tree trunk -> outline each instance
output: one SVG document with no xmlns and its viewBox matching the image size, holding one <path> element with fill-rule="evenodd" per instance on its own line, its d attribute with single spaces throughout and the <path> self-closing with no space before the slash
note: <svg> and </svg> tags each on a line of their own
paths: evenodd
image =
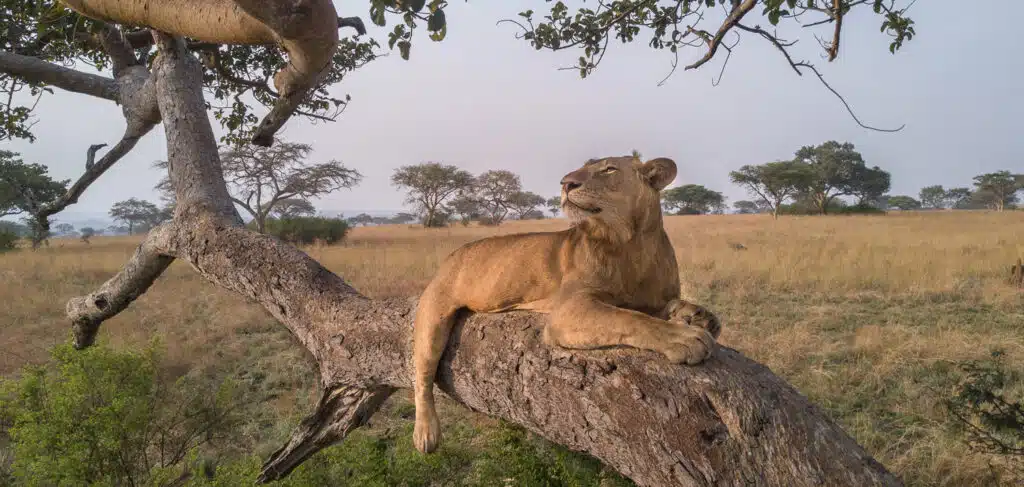
<svg viewBox="0 0 1024 487">
<path fill-rule="evenodd" d="M 470 409 L 521 425 L 550 440 L 593 455 L 643 486 L 764 485 L 899 485 L 899 481 L 823 413 L 777 376 L 734 350 L 721 346 L 707 363 L 692 367 L 669 364 L 659 354 L 626 348 L 601 351 L 573 351 L 545 346 L 540 338 L 545 316 L 527 312 L 473 315 L 456 325 L 437 374 L 439 389 Z M 130 305 L 176 257 L 188 262 L 203 278 L 258 302 L 291 331 L 319 365 L 323 395 L 314 413 L 301 424 L 289 443 L 273 454 L 264 466 L 261 482 L 281 478 L 320 449 L 342 440 L 352 429 L 364 424 L 395 389 L 412 387 L 411 328 L 415 307 L 414 299 L 368 300 L 305 253 L 274 238 L 245 229 L 226 190 L 213 134 L 202 98 L 201 73 L 195 59 L 184 51 L 181 40 L 157 35 L 160 52 L 152 68 L 167 140 L 170 179 L 178 201 L 174 220 L 151 231 L 124 269 L 92 294 L 71 300 L 67 308 L 78 348 L 91 344 L 100 324 Z"/>
</svg>

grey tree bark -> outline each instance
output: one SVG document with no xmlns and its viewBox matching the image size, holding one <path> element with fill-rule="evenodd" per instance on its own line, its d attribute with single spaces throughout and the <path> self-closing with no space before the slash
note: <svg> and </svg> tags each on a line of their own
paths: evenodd
<svg viewBox="0 0 1024 487">
<path fill-rule="evenodd" d="M 668 364 L 657 354 L 631 349 L 579 352 L 546 347 L 539 338 L 544 316 L 526 312 L 470 316 L 457 325 L 438 373 L 439 389 L 470 409 L 515 423 L 569 448 L 590 453 L 641 485 L 661 486 L 748 485 L 899 485 L 899 481 L 813 404 L 764 367 L 723 346 L 710 361 L 695 367 Z M 200 67 L 179 38 L 153 33 L 160 52 L 143 86 L 151 86 L 167 137 L 168 168 L 177 203 L 174 220 L 151 231 L 124 268 L 92 294 L 70 300 L 67 307 L 77 348 L 91 345 L 102 322 L 128 307 L 176 259 L 182 259 L 207 280 L 258 302 L 292 332 L 318 363 L 323 393 L 315 412 L 302 423 L 289 442 L 266 461 L 259 482 L 280 479 L 320 449 L 342 440 L 353 429 L 365 423 L 387 397 L 397 389 L 411 387 L 411 332 L 415 299 L 370 300 L 297 248 L 244 228 L 227 192 L 215 141 L 202 98 Z"/>
</svg>

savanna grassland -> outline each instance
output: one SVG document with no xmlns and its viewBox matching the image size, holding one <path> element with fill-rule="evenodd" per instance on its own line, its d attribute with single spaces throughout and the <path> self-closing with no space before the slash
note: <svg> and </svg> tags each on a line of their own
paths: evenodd
<svg viewBox="0 0 1024 487">
<path fill-rule="evenodd" d="M 998 348 L 1010 370 L 1024 371 L 1024 292 L 1007 284 L 1008 266 L 1024 253 L 1024 212 L 938 211 L 877 216 L 783 217 L 776 221 L 764 215 L 667 217 L 666 224 L 679 262 L 683 296 L 709 306 L 723 321 L 722 342 L 765 364 L 822 407 L 877 458 L 910 485 L 980 486 L 1004 483 L 990 457 L 968 449 L 962 430 L 941 404 L 959 379 L 956 361 L 985 358 Z M 259 307 L 198 278 L 185 263 L 176 262 L 143 297 L 100 329 L 100 344 L 119 349 L 142 347 L 158 336 L 163 350 L 160 366 L 168 373 L 234 380 L 243 386 L 245 419 L 225 448 L 224 459 L 251 453 L 250 467 L 276 449 L 318 397 L 312 363 L 288 333 Z M 73 240 L 52 240 L 49 248 L 0 254 L 0 376 L 15 377 L 25 365 L 47 361 L 49 348 L 70 338 L 62 310 L 68 298 L 88 292 L 115 273 L 134 250 L 136 238 L 94 238 L 90 246 Z M 404 390 L 353 441 L 321 453 L 345 458 L 349 465 L 387 460 L 391 472 L 362 483 L 337 479 L 338 485 L 394 485 L 402 472 L 425 477 L 428 484 L 501 485 L 488 463 L 528 443 L 535 453 L 545 444 L 448 403 L 443 407 L 446 441 L 438 456 L 424 461 L 411 448 L 411 408 Z M 497 233 L 562 229 L 567 222 L 560 220 L 510 222 L 496 228 L 456 226 L 442 229 L 396 226 L 356 228 L 341 245 L 306 248 L 308 253 L 371 297 L 414 295 L 423 289 L 444 257 L 462 243 Z M 1009 388 L 1017 397 L 1024 395 L 1020 374 Z M 580 478 L 578 485 L 596 485 L 596 478 Z"/>
</svg>

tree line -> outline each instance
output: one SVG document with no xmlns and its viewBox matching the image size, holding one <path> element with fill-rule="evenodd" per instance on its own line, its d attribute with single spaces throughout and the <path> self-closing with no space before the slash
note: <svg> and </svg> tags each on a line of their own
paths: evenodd
<svg viewBox="0 0 1024 487">
<path fill-rule="evenodd" d="M 999 211 L 1017 208 L 1024 185 L 1024 175 L 1004 171 L 975 175 L 972 187 L 926 186 L 916 196 L 890 195 L 891 174 L 877 166 L 869 166 L 851 142 L 827 141 L 819 145 L 799 147 L 792 159 L 743 166 L 729 173 L 731 181 L 747 190 L 753 199 L 736 201 L 732 206 L 735 213 L 797 214 L 932 209 L 990 209 Z M 520 176 L 506 169 L 492 169 L 476 175 L 455 166 L 436 161 L 398 167 L 391 177 L 392 185 L 406 192 L 405 203 L 413 209 L 390 217 L 361 214 L 342 219 L 347 226 L 420 223 L 427 227 L 445 226 L 453 222 L 497 225 L 508 219 L 542 219 L 546 211 L 557 216 L 560 208 L 560 196 L 545 197 L 523 189 Z M 310 199 L 358 185 L 362 174 L 335 160 L 319 163 L 308 163 L 311 145 L 278 140 L 272 147 L 226 145 L 221 152 L 223 170 L 234 204 L 250 217 L 255 230 L 266 233 L 268 221 L 316 218 L 317 211 Z M 0 230 L 30 238 L 35 247 L 51 236 L 79 236 L 85 241 L 98 234 L 136 234 L 173 218 L 175 204 L 169 181 L 165 176 L 154 188 L 162 195 L 162 206 L 136 197 L 115 203 L 107 214 L 116 223 L 104 229 L 86 227 L 76 231 L 72 224 L 62 223 L 44 232 L 35 226 L 31 217 L 21 223 L 3 222 Z M 33 213 L 38 206 L 65 193 L 70 182 L 53 180 L 44 165 L 24 162 L 17 153 L 0 149 L 0 217 Z M 662 205 L 667 213 L 681 215 L 726 213 L 726 198 L 722 193 L 698 184 L 687 184 L 663 190 Z M 166 170 L 167 161 L 156 161 L 155 168 Z"/>
</svg>

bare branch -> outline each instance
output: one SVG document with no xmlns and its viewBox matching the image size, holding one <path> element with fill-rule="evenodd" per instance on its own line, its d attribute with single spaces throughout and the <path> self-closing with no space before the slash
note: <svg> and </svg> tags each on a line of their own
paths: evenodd
<svg viewBox="0 0 1024 487">
<path fill-rule="evenodd" d="M 756 4 L 756 0 L 743 0 L 742 3 L 735 4 L 733 9 L 719 28 L 715 36 L 708 41 L 708 50 L 702 58 L 695 62 L 685 67 L 684 70 L 696 69 L 704 64 L 714 57 L 725 35 L 749 12 L 753 9 Z"/>
<path fill-rule="evenodd" d="M 73 325 L 75 347 L 81 349 L 91 345 L 102 322 L 116 315 L 125 309 L 136 299 L 143 294 L 174 260 L 173 226 L 165 224 L 153 228 L 122 270 L 92 293 L 86 296 L 73 298 L 67 303 L 66 312 Z"/>
<path fill-rule="evenodd" d="M 0 50 L 0 71 L 36 83 L 50 85 L 72 92 L 89 95 L 113 101 L 118 101 L 118 90 L 114 80 L 106 77 L 85 73 L 50 63 L 34 57 L 26 56 Z"/>
<path fill-rule="evenodd" d="M 837 57 L 840 43 L 840 37 L 844 12 L 843 11 L 843 7 L 842 0 L 833 0 L 833 10 L 832 15 L 835 20 L 835 24 L 832 43 L 830 45 L 828 49 L 828 62 L 834 61 Z"/>
</svg>

